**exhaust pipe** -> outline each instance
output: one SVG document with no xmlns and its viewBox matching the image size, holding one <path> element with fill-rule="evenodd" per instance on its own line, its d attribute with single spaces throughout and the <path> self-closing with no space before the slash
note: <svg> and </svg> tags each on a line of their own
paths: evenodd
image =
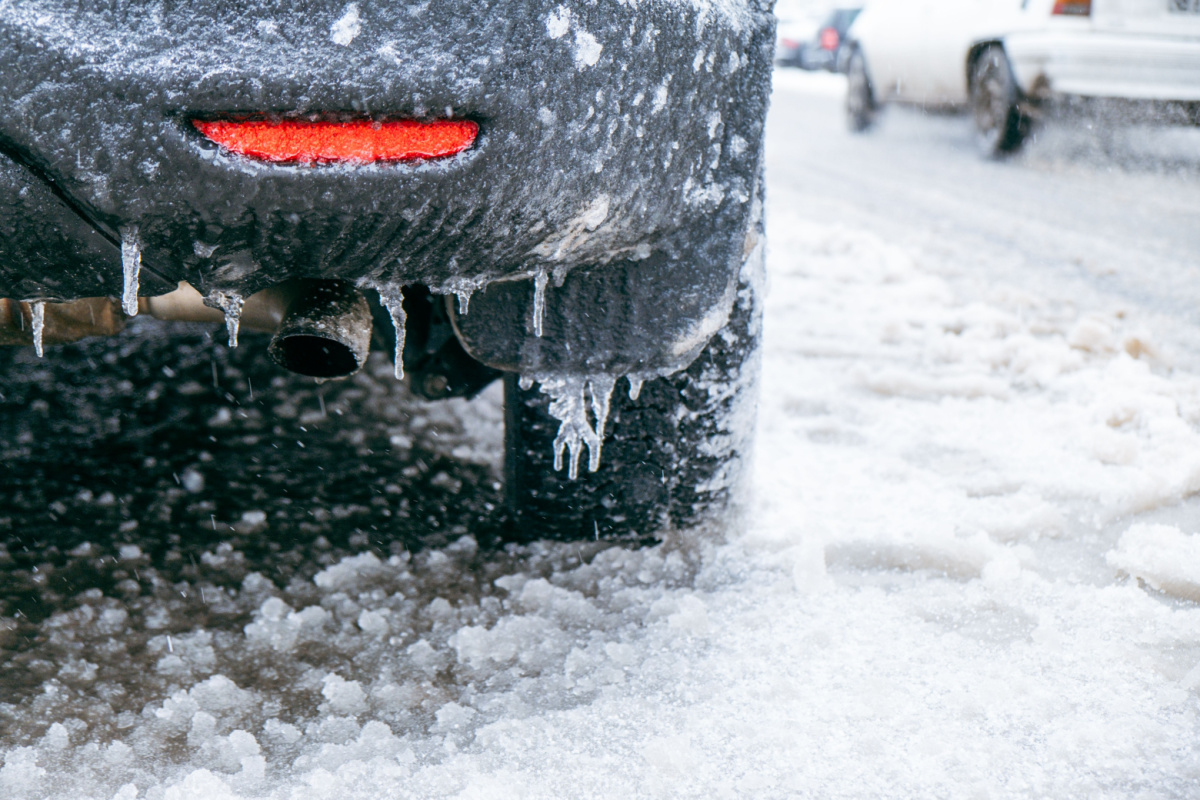
<svg viewBox="0 0 1200 800">
<path fill-rule="evenodd" d="M 298 290 L 288 304 L 267 352 L 277 364 L 295 373 L 325 379 L 348 377 L 365 364 L 369 350 L 372 327 L 370 308 L 364 296 L 351 283 L 335 280 L 298 280 Z"/>
<path fill-rule="evenodd" d="M 372 318 L 366 298 L 350 283 L 336 280 L 290 279 L 246 298 L 240 318 L 241 328 L 274 334 L 267 352 L 279 366 L 302 375 L 327 379 L 348 377 L 366 363 L 371 338 Z M 64 344 L 92 336 L 113 335 L 122 332 L 127 321 L 119 302 L 108 298 L 86 298 L 64 303 L 43 303 L 42 341 L 47 344 Z M 203 296 L 192 286 L 182 281 L 176 290 L 162 296 L 138 298 L 139 312 L 163 321 L 224 322 L 223 312 L 205 305 Z M 0 298 L 0 345 L 34 345 L 34 304 Z"/>
<path fill-rule="evenodd" d="M 365 365 L 371 339 L 372 319 L 366 298 L 350 283 L 338 280 L 290 279 L 246 298 L 240 314 L 240 328 L 275 334 L 268 347 L 268 355 L 280 366 L 297 374 L 326 379 L 347 377 Z M 188 284 L 182 282 L 177 290 L 166 295 L 139 299 L 139 309 L 160 320 L 197 321 L 220 323 L 224 320 L 224 312 L 205 305 L 203 296 Z"/>
<path fill-rule="evenodd" d="M 42 305 L 42 344 L 65 344 L 89 337 L 113 335 L 122 332 L 127 320 L 121 311 L 119 302 L 103 297 L 94 297 L 62 303 L 46 302 Z M 0 345 L 30 346 L 35 344 L 33 303 L 0 298 Z"/>
</svg>

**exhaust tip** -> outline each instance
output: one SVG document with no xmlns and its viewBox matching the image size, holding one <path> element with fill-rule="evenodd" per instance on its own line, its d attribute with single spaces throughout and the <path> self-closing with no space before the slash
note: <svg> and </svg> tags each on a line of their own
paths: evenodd
<svg viewBox="0 0 1200 800">
<path fill-rule="evenodd" d="M 351 347 L 344 343 L 316 335 L 299 333 L 276 338 L 271 347 L 271 356 L 278 365 L 294 373 L 317 378 L 331 378 L 344 377 L 354 373 L 362 366 Z"/>
<path fill-rule="evenodd" d="M 289 303 L 279 327 L 268 348 L 268 354 L 278 365 L 297 374 L 324 379 L 347 377 L 358 371 L 366 362 L 371 336 L 371 319 L 369 307 L 363 295 L 347 282 L 330 280 L 307 280 L 295 282 L 295 295 Z"/>
</svg>

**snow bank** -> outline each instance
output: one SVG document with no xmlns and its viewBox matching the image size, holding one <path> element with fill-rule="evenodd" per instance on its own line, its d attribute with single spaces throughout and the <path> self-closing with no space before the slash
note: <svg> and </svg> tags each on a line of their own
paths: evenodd
<svg viewBox="0 0 1200 800">
<path fill-rule="evenodd" d="M 1158 524 L 1135 524 L 1122 535 L 1117 548 L 1107 554 L 1106 559 L 1111 566 L 1143 581 L 1153 588 L 1191 601 L 1200 601 L 1200 536 L 1186 534 L 1174 526 Z"/>
</svg>

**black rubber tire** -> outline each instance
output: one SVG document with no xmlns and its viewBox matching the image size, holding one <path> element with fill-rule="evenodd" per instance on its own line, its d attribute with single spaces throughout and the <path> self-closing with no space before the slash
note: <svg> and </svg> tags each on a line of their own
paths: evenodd
<svg viewBox="0 0 1200 800">
<path fill-rule="evenodd" d="M 506 491 L 510 514 L 510 541 L 604 539 L 649 542 L 664 539 L 669 532 L 725 523 L 736 510 L 743 464 L 752 438 L 758 379 L 758 347 L 761 329 L 757 287 L 760 280 L 761 247 L 742 270 L 738 297 L 728 322 L 690 367 L 672 376 L 645 381 L 637 400 L 630 399 L 627 379 L 619 379 L 614 390 L 599 470 L 589 474 L 585 447 L 576 481 L 553 469 L 553 443 L 560 423 L 548 414 L 548 398 L 536 387 L 522 390 L 517 375 L 505 376 L 506 434 Z"/>
<path fill-rule="evenodd" d="M 990 158 L 999 158 L 1017 152 L 1030 134 L 1031 120 L 1021 109 L 1021 94 L 1005 51 L 1000 45 L 987 45 L 972 64 L 969 84 L 971 106 L 975 124 L 977 144 L 984 155 Z"/>
<path fill-rule="evenodd" d="M 878 109 L 865 59 L 860 49 L 855 47 L 849 56 L 846 69 L 847 79 L 846 111 L 848 128 L 854 132 L 863 132 L 874 126 Z"/>
</svg>

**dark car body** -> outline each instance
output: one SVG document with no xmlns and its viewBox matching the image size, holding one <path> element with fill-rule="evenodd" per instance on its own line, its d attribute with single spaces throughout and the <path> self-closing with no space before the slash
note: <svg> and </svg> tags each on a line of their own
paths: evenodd
<svg viewBox="0 0 1200 800">
<path fill-rule="evenodd" d="M 186 280 L 203 294 L 247 296 L 290 278 L 342 279 L 367 287 L 418 285 L 472 299 L 455 312 L 455 329 L 471 356 L 500 369 L 523 372 L 671 371 L 687 364 L 715 328 L 704 320 L 726 311 L 751 228 L 774 41 L 769 0 L 709 5 L 678 0 L 564 6 L 553 0 L 429 0 L 423 3 L 322 0 L 33 0 L 0 6 L 0 297 L 58 301 L 122 293 L 122 239 L 134 232 L 141 256 L 141 294 L 162 294 Z M 473 146 L 448 158 L 392 163 L 269 163 L 229 152 L 198 133 L 195 120 L 471 120 L 479 126 Z M 549 279 L 543 335 L 534 334 L 534 289 L 538 275 Z"/>
<path fill-rule="evenodd" d="M 813 40 L 804 47 L 802 67 L 809 70 L 824 70 L 832 72 L 844 72 L 845 65 L 843 57 L 846 33 L 861 11 L 861 7 L 834 9 L 818 28 Z"/>
</svg>

